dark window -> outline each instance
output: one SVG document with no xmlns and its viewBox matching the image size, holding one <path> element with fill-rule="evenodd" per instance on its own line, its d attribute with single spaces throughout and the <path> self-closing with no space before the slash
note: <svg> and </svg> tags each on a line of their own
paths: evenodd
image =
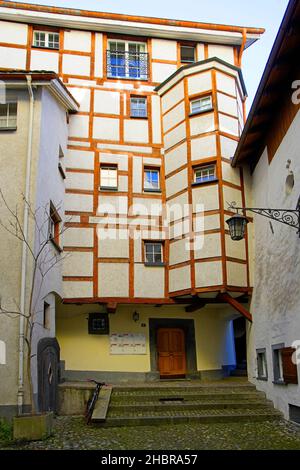
<svg viewBox="0 0 300 470">
<path fill-rule="evenodd" d="M 0 129 L 16 129 L 17 125 L 17 103 L 15 102 L 9 102 L 7 103 L 0 103 Z"/>
<path fill-rule="evenodd" d="M 144 247 L 145 245 L 145 262 L 146 264 L 157 265 L 161 265 L 163 262 L 163 244 L 160 242 L 145 242 Z"/>
<path fill-rule="evenodd" d="M 257 378 L 260 379 L 264 379 L 266 380 L 268 376 L 267 369 L 266 350 L 264 349 L 258 349 L 257 352 Z"/>
<path fill-rule="evenodd" d="M 49 219 L 49 239 L 60 252 L 61 250 L 59 246 L 60 226 L 61 218 L 59 215 L 57 210 L 52 202 L 50 202 Z"/>
<path fill-rule="evenodd" d="M 133 117 L 139 117 L 146 118 L 147 116 L 147 99 L 144 97 L 131 97 L 130 102 L 130 116 Z"/>
<path fill-rule="evenodd" d="M 282 360 L 281 350 L 284 348 L 284 344 L 280 343 L 272 346 L 273 364 L 273 378 L 275 383 L 284 383 L 283 373 Z"/>
<path fill-rule="evenodd" d="M 195 47 L 191 46 L 186 46 L 182 45 L 180 49 L 181 55 L 181 62 L 186 63 L 191 63 L 195 62 Z"/>
<path fill-rule="evenodd" d="M 104 335 L 109 334 L 109 323 L 108 316 L 107 314 L 95 313 L 90 313 L 88 319 L 88 333 L 91 334 L 100 335 Z"/>
<path fill-rule="evenodd" d="M 44 302 L 43 315 L 43 324 L 44 328 L 49 329 L 50 329 L 50 312 L 51 312 L 50 308 L 50 304 L 49 304 L 46 302 Z"/>
</svg>

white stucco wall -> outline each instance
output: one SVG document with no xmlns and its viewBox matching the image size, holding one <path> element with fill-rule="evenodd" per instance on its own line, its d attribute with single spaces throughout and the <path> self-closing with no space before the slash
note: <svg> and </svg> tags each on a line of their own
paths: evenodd
<svg viewBox="0 0 300 470">
<path fill-rule="evenodd" d="M 288 404 L 300 406 L 300 386 L 294 385 L 282 386 L 273 384 L 273 377 L 272 344 L 284 343 L 286 347 L 291 346 L 294 341 L 300 340 L 300 309 L 299 286 L 300 262 L 299 237 L 295 230 L 278 222 L 272 222 L 274 235 L 271 230 L 268 219 L 256 215 L 254 219 L 255 235 L 255 286 L 251 306 L 251 310 L 253 317 L 253 324 L 249 332 L 249 379 L 256 384 L 259 389 L 265 391 L 267 395 L 284 414 L 287 419 L 289 415 Z M 299 111 L 269 166 L 268 162 L 267 151 L 263 153 L 253 175 L 253 201 L 254 207 L 267 207 L 295 209 L 300 191 L 299 133 L 300 119 Z M 266 348 L 268 373 L 268 382 L 257 380 L 256 350 L 260 348 Z M 287 159 L 291 160 L 290 168 L 295 174 L 295 186 L 288 196 L 285 191 L 285 182 L 288 171 L 286 167 Z M 300 368 L 298 364 L 298 376 L 300 379 Z"/>
</svg>

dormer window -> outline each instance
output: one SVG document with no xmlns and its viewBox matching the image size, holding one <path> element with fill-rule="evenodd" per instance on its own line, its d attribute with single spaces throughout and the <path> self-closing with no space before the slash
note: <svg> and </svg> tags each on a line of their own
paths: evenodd
<svg viewBox="0 0 300 470">
<path fill-rule="evenodd" d="M 59 49 L 59 33 L 55 32 L 47 31 L 34 31 L 33 42 L 33 46 L 41 48 L 58 49 Z"/>
</svg>

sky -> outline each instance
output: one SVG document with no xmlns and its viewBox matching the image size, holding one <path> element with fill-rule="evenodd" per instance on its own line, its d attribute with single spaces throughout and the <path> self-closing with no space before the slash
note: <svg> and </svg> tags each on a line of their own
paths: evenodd
<svg viewBox="0 0 300 470">
<path fill-rule="evenodd" d="M 239 25 L 266 28 L 265 32 L 261 39 L 245 51 L 242 64 L 244 77 L 248 93 L 247 109 L 249 110 L 257 89 L 261 77 L 278 30 L 289 0 L 254 0 L 248 1 L 232 0 L 151 0 L 147 2 L 138 0 L 40 0 L 28 0 L 21 3 L 45 4 L 55 6 L 126 14 L 205 22 Z"/>
</svg>

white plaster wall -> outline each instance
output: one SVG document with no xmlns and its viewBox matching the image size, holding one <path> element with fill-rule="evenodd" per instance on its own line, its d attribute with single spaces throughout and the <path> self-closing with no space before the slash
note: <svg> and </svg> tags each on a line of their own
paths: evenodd
<svg viewBox="0 0 300 470">
<path fill-rule="evenodd" d="M 93 190 L 94 188 L 94 175 L 92 174 L 73 172 L 68 172 L 67 175 L 65 182 L 66 184 L 66 188 L 71 189 Z"/>
<path fill-rule="evenodd" d="M 138 157 L 133 157 L 133 192 L 136 193 L 141 193 L 143 190 L 143 174 L 142 176 L 143 168 L 143 162 L 142 158 Z"/>
<path fill-rule="evenodd" d="M 236 96 L 236 89 L 235 78 L 224 74 L 220 72 L 216 71 L 216 77 L 217 89 L 221 91 L 223 91 L 234 96 Z"/>
<path fill-rule="evenodd" d="M 120 93 L 118 92 L 105 91 L 99 90 L 95 90 L 94 95 L 94 113 L 101 113 L 106 114 L 119 115 L 120 113 Z"/>
<path fill-rule="evenodd" d="M 27 45 L 27 36 L 28 26 L 24 24 L 5 21 L 0 21 L 0 42 L 14 44 Z"/>
<path fill-rule="evenodd" d="M 83 88 L 78 88 L 71 86 L 73 87 L 69 87 L 69 90 L 79 104 L 80 106 L 80 112 L 89 112 L 90 110 L 90 99 L 91 93 L 89 89 Z"/>
<path fill-rule="evenodd" d="M 238 120 L 225 115 L 219 113 L 219 122 L 220 130 L 227 133 L 232 135 L 237 136 L 239 135 L 239 131 Z"/>
<path fill-rule="evenodd" d="M 196 212 L 197 204 L 203 205 L 205 211 L 219 209 L 218 185 L 211 185 L 209 186 L 201 187 L 197 187 L 193 188 L 192 192 L 193 198 L 193 211 Z"/>
<path fill-rule="evenodd" d="M 239 186 L 241 185 L 240 170 L 239 168 L 234 168 L 228 163 L 223 161 L 222 164 L 222 176 L 223 180 L 235 184 Z"/>
<path fill-rule="evenodd" d="M 59 54 L 54 52 L 51 52 L 36 50 L 33 49 L 31 52 L 31 56 L 30 69 L 33 70 L 42 70 L 53 71 L 57 73 L 58 73 L 58 70 Z"/>
<path fill-rule="evenodd" d="M 90 52 L 91 50 L 91 34 L 90 32 L 74 30 L 69 30 L 71 31 L 66 30 L 64 33 L 64 48 L 65 50 L 85 52 Z"/>
<path fill-rule="evenodd" d="M 204 220 L 204 230 L 208 230 L 219 229 L 220 227 L 220 215 L 218 214 L 214 214 L 216 215 L 205 215 Z"/>
<path fill-rule="evenodd" d="M 160 144 L 162 140 L 162 134 L 161 136 L 162 131 L 161 126 L 161 106 L 160 97 L 155 95 L 153 95 L 152 97 L 151 95 L 152 111 L 152 133 L 153 143 L 158 143 Z"/>
<path fill-rule="evenodd" d="M 208 47 L 208 54 L 209 58 L 213 57 L 217 57 L 231 64 L 234 64 L 234 52 L 233 47 L 229 46 L 219 45 L 213 44 L 209 44 Z"/>
<path fill-rule="evenodd" d="M 98 256 L 101 258 L 129 258 L 129 241 L 127 233 L 125 230 L 121 230 L 105 229 L 105 233 L 101 233 L 101 230 L 98 231 Z"/>
<path fill-rule="evenodd" d="M 161 200 L 148 198 L 142 198 L 134 197 L 133 200 L 132 214 L 135 215 L 151 215 L 155 216 L 157 215 L 161 215 L 162 211 L 162 204 Z"/>
<path fill-rule="evenodd" d="M 178 196 L 173 198 L 169 201 L 167 202 L 168 208 L 170 212 L 170 220 L 171 222 L 175 220 L 181 219 L 183 217 L 188 215 L 190 213 L 187 211 L 188 201 L 188 195 L 187 190 L 186 192 Z"/>
<path fill-rule="evenodd" d="M 191 77 L 188 78 L 188 91 L 189 95 L 192 95 L 206 91 L 210 91 L 212 88 L 212 80 L 211 73 L 210 71 L 208 72 L 200 73 Z"/>
<path fill-rule="evenodd" d="M 93 242 L 94 230 L 91 228 L 76 228 L 70 227 L 64 232 L 63 237 L 63 244 L 64 246 L 73 247 L 93 247 Z"/>
<path fill-rule="evenodd" d="M 177 103 L 184 98 L 184 88 L 183 81 L 181 81 L 169 91 L 162 97 L 162 112 L 164 113 L 173 106 Z"/>
<path fill-rule="evenodd" d="M 94 117 L 93 122 L 93 136 L 95 139 L 108 140 L 115 140 L 115 141 L 119 140 L 119 119 L 100 117 Z"/>
<path fill-rule="evenodd" d="M 92 282 L 84 281 L 64 281 L 63 284 L 63 297 L 66 298 L 86 298 L 93 297 L 93 284 Z"/>
<path fill-rule="evenodd" d="M 172 60 L 177 61 L 177 43 L 176 41 L 160 39 L 152 39 L 152 58 L 154 59 L 167 60 Z"/>
<path fill-rule="evenodd" d="M 207 114 L 201 115 L 197 117 L 190 118 L 190 128 L 191 134 L 192 136 L 213 131 L 215 128 L 214 117 L 214 113 L 211 113 Z"/>
<path fill-rule="evenodd" d="M 197 61 L 201 61 L 205 59 L 204 46 L 204 44 L 198 43 L 196 47 L 197 53 Z"/>
<path fill-rule="evenodd" d="M 103 37 L 102 33 L 96 33 L 95 38 L 95 76 L 98 77 L 102 77 L 103 75 Z"/>
<path fill-rule="evenodd" d="M 191 283 L 190 280 L 190 266 L 184 266 L 184 267 L 173 269 L 169 271 L 169 286 L 170 292 L 173 292 L 190 288 Z"/>
<path fill-rule="evenodd" d="M 245 241 L 244 239 L 239 241 L 233 241 L 230 236 L 226 234 L 225 237 L 225 246 L 226 256 L 233 258 L 237 258 L 239 259 L 246 260 L 246 246 Z"/>
<path fill-rule="evenodd" d="M 68 149 L 66 154 L 64 158 L 65 160 L 65 168 L 83 169 L 87 169 L 91 170 L 94 169 L 94 153 L 89 151 L 85 151 Z"/>
<path fill-rule="evenodd" d="M 84 76 L 88 77 L 90 74 L 90 57 L 72 54 L 64 54 L 63 56 L 63 60 L 62 64 L 63 74 L 69 75 L 80 76 Z"/>
<path fill-rule="evenodd" d="M 222 136 L 220 136 L 221 150 L 222 157 L 224 157 L 229 159 L 233 158 L 237 145 L 238 144 L 236 140 L 230 139 L 226 137 Z"/>
<path fill-rule="evenodd" d="M 185 123 L 183 123 L 168 133 L 164 138 L 165 148 L 167 149 L 186 138 L 186 127 Z"/>
<path fill-rule="evenodd" d="M 195 255 L 195 259 L 214 257 L 221 256 L 221 237 L 220 233 L 214 233 L 212 234 L 197 234 L 195 237 L 195 247 L 194 251 Z"/>
<path fill-rule="evenodd" d="M 168 78 L 170 76 L 177 70 L 177 66 L 172 64 L 156 63 L 152 62 L 152 77 L 154 82 L 158 82 L 158 83 L 162 82 Z"/>
<path fill-rule="evenodd" d="M 189 239 L 180 239 L 170 244 L 169 249 L 169 261 L 170 265 L 172 265 L 184 262 L 189 260 L 190 258 L 189 243 Z"/>
<path fill-rule="evenodd" d="M 26 49 L 19 49 L 3 47 L 0 47 L 0 68 L 9 69 L 20 69 L 25 70 L 26 68 Z"/>
<path fill-rule="evenodd" d="M 242 264 L 229 261 L 226 262 L 227 274 L 227 285 L 246 287 L 247 285 L 247 268 L 246 264 Z"/>
<path fill-rule="evenodd" d="M 179 103 L 176 107 L 166 114 L 163 118 L 163 122 L 164 132 L 166 132 L 177 124 L 185 119 L 185 107 L 184 102 Z"/>
<path fill-rule="evenodd" d="M 188 183 L 187 174 L 187 169 L 184 169 L 173 176 L 165 180 L 166 186 L 166 193 L 167 197 L 168 197 L 176 193 L 177 193 L 183 189 L 187 188 Z"/>
<path fill-rule="evenodd" d="M 200 287 L 215 286 L 223 284 L 222 267 L 222 261 L 213 261 L 211 262 L 203 262 L 195 263 L 195 279 L 196 287 L 202 288 Z"/>
<path fill-rule="evenodd" d="M 218 92 L 217 95 L 218 106 L 218 110 L 237 117 L 238 115 L 237 108 L 237 104 L 235 99 L 223 94 L 223 93 Z"/>
<path fill-rule="evenodd" d="M 108 196 L 103 196 L 100 192 L 99 198 L 97 214 L 100 216 L 104 214 L 126 214 L 127 216 L 128 208 L 128 197 L 126 196 L 120 196 L 116 195 Z"/>
<path fill-rule="evenodd" d="M 165 298 L 164 287 L 164 283 L 165 269 L 161 267 L 148 267 L 143 264 L 135 264 L 134 271 L 134 294 L 137 298 L 141 297 L 152 298 Z"/>
<path fill-rule="evenodd" d="M 168 174 L 187 163 L 187 146 L 186 142 L 182 143 L 182 144 L 168 152 L 164 154 L 165 166 L 166 174 Z"/>
<path fill-rule="evenodd" d="M 210 157 L 218 155 L 217 154 L 216 143 L 216 139 L 215 135 L 210 135 L 208 136 L 202 137 L 198 137 L 194 139 L 191 140 L 191 154 L 192 160 L 198 160 L 202 158 Z"/>
<path fill-rule="evenodd" d="M 128 155 L 126 154 L 120 154 L 104 153 L 100 153 L 100 163 L 113 163 L 118 165 L 118 169 L 122 171 L 127 171 L 128 169 Z"/>
<path fill-rule="evenodd" d="M 69 129 L 69 133 L 70 137 L 80 137 L 87 138 L 89 134 L 89 117 L 87 116 L 82 116 L 72 115 L 70 116 Z"/>
<path fill-rule="evenodd" d="M 64 259 L 63 268 L 63 276 L 93 276 L 93 253 L 87 252 L 72 252 Z"/>
<path fill-rule="evenodd" d="M 250 331 L 249 364 L 249 378 L 258 388 L 266 393 L 268 398 L 273 400 L 275 406 L 284 413 L 285 418 L 289 418 L 288 403 L 300 406 L 300 386 L 295 385 L 281 386 L 273 384 L 273 366 L 271 346 L 282 342 L 287 346 L 291 346 L 294 340 L 300 340 L 300 327 L 299 314 L 300 310 L 299 285 L 300 263 L 299 238 L 295 230 L 278 222 L 273 222 L 274 235 L 271 231 L 268 219 L 256 215 L 254 220 L 255 236 L 255 285 L 251 305 L 251 310 L 254 320 Z M 267 152 L 264 151 L 253 173 L 253 205 L 259 207 L 274 207 L 295 209 L 300 191 L 299 135 L 300 115 L 299 110 L 296 116 L 269 166 Z M 268 381 L 264 382 L 254 379 L 257 375 L 256 356 L 255 350 L 259 348 L 266 348 L 268 372 Z M 291 159 L 291 168 L 295 176 L 295 185 L 290 195 L 285 193 L 285 181 L 287 174 L 286 164 L 288 158 Z M 300 377 L 300 368 L 298 364 L 298 377 Z"/>
<path fill-rule="evenodd" d="M 148 126 L 148 120 L 124 120 L 124 140 L 127 142 L 148 143 L 149 139 Z"/>
<path fill-rule="evenodd" d="M 65 207 L 66 211 L 87 212 L 92 212 L 93 210 L 93 195 L 73 194 L 67 193 L 65 196 Z"/>
<path fill-rule="evenodd" d="M 98 290 L 99 296 L 104 297 L 128 297 L 129 293 L 129 264 L 125 263 L 99 263 L 98 268 Z"/>
</svg>

